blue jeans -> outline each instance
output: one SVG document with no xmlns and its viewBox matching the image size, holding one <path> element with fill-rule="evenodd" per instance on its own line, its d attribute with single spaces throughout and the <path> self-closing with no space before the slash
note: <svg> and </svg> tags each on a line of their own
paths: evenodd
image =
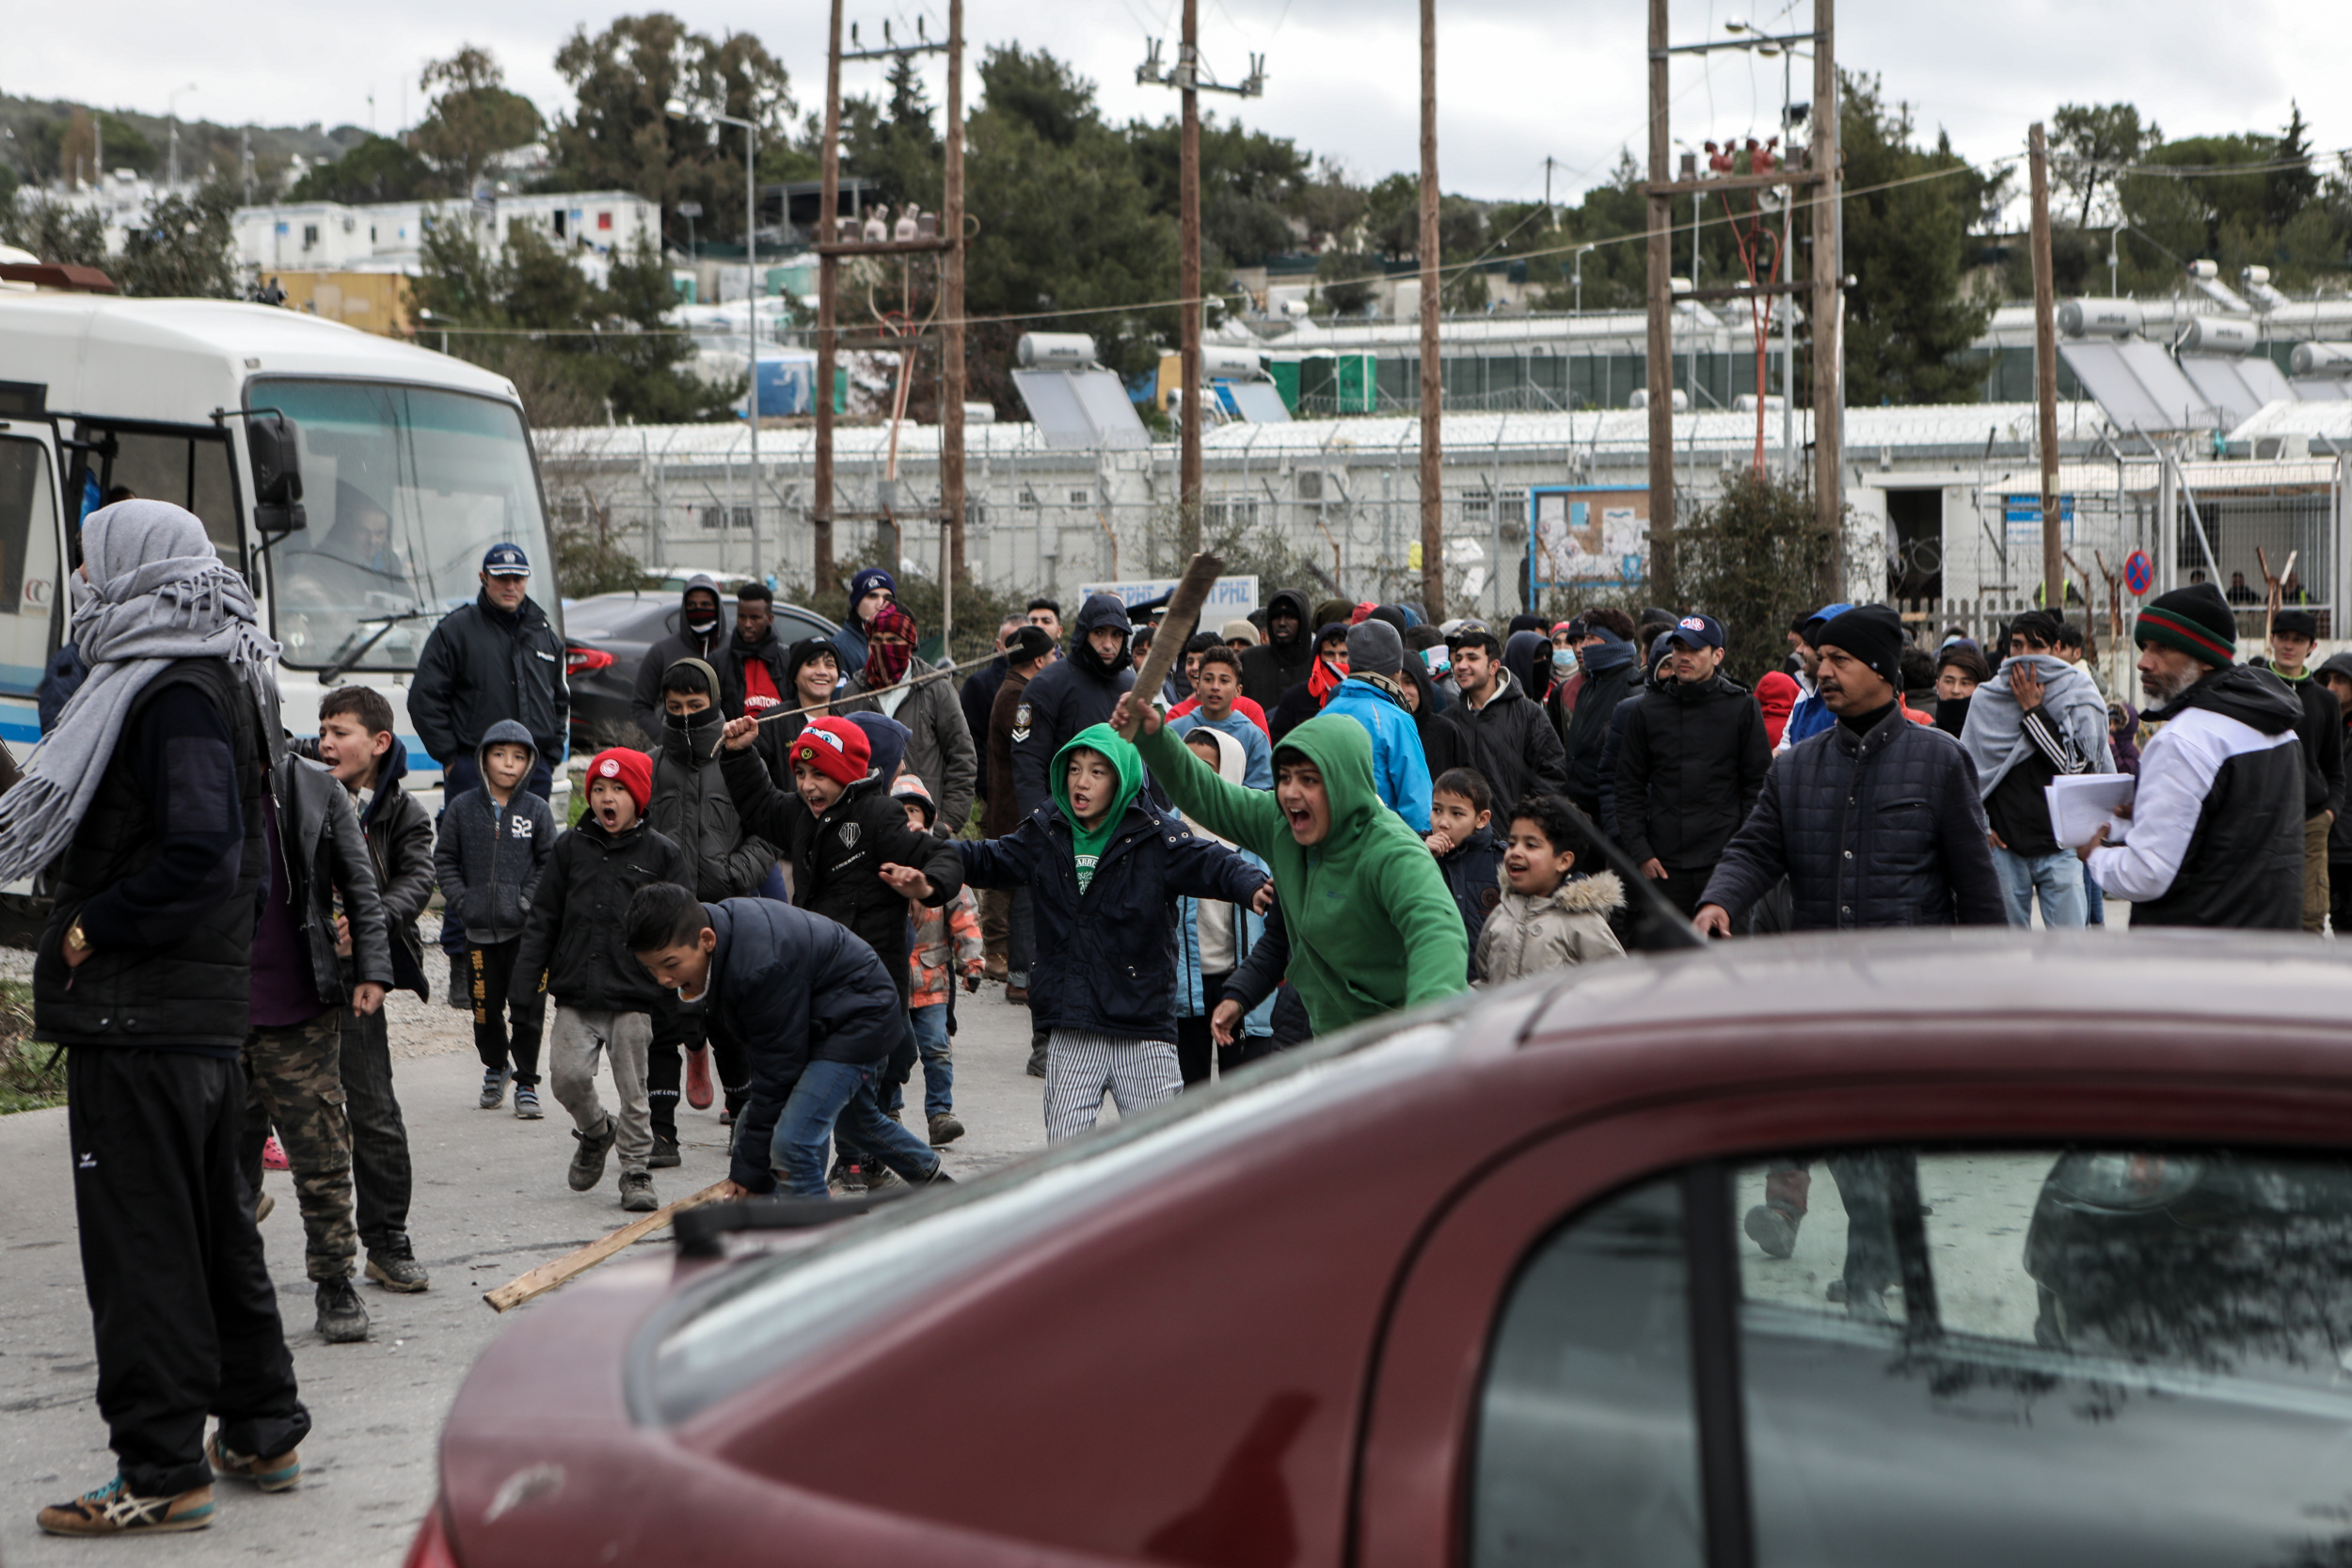
<svg viewBox="0 0 2352 1568">
<path fill-rule="evenodd" d="M 909 1018 L 925 1076 L 925 1110 L 927 1118 L 951 1111 L 954 1068 L 947 1024 L 948 1005 L 943 1003 L 911 1009 Z"/>
<path fill-rule="evenodd" d="M 898 1175 L 911 1182 L 926 1182 L 939 1170 L 940 1158 L 898 1123 L 882 1116 L 874 1099 L 875 1068 L 866 1065 L 814 1060 L 806 1066 L 782 1109 L 771 1141 L 771 1166 L 782 1173 L 787 1192 L 797 1197 L 820 1198 L 827 1196 L 826 1164 L 827 1144 L 837 1124 Z"/>
<path fill-rule="evenodd" d="M 2010 925 L 2028 927 L 2035 899 L 2039 895 L 2044 927 L 2050 928 L 2078 928 L 2088 924 L 2083 863 L 2071 849 L 2030 857 L 2004 848 L 1991 850 L 2001 884 Z"/>
</svg>

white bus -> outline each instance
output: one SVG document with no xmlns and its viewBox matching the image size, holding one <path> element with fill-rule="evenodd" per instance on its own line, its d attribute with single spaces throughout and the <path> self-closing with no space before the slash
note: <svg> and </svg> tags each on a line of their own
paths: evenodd
<svg viewBox="0 0 2352 1568">
<path fill-rule="evenodd" d="M 246 573 L 281 652 L 279 681 L 287 727 L 307 734 L 328 686 L 364 681 L 390 697 L 411 764 L 408 784 L 437 809 L 442 760 L 428 755 L 407 713 L 407 689 L 426 640 L 442 614 L 475 599 L 483 552 L 501 540 L 518 544 L 532 562 L 532 594 L 561 631 L 561 602 L 532 449 L 516 390 L 505 379 L 462 360 L 282 309 L 204 299 L 124 299 L 86 293 L 0 291 L 0 734 L 21 753 L 40 736 L 34 695 L 45 665 L 66 636 L 71 605 L 63 578 L 78 565 L 78 521 L 116 486 L 184 506 L 202 519 L 220 555 Z M 289 531 L 283 482 L 270 473 L 273 409 L 286 420 L 298 461 L 303 525 Z"/>
</svg>

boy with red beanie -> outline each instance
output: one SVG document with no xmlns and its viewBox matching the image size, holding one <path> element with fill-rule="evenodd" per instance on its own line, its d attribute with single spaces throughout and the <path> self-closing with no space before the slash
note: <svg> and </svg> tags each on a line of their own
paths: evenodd
<svg viewBox="0 0 2352 1568">
<path fill-rule="evenodd" d="M 557 1101 L 574 1117 L 577 1147 L 567 1176 L 573 1191 L 585 1192 L 600 1183 L 608 1153 L 619 1147 L 621 1207 L 637 1212 L 660 1208 L 647 1165 L 653 1148 L 646 1073 L 654 1008 L 660 993 L 627 943 L 625 915 L 637 890 L 659 881 L 691 885 L 694 872 L 682 848 L 642 820 L 653 789 L 651 760 L 642 752 L 615 747 L 596 754 L 588 767 L 588 811 L 578 826 L 558 840 L 537 885 L 516 969 L 516 985 L 551 992 L 557 1004 L 548 1038 L 550 1084 Z M 617 1116 L 607 1112 L 597 1093 L 598 1056 L 607 1057 L 619 1105 Z"/>
</svg>

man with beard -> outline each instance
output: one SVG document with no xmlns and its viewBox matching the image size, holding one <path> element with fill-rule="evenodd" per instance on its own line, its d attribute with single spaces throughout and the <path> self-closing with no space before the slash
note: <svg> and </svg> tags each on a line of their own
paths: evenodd
<svg viewBox="0 0 2352 1568">
<path fill-rule="evenodd" d="M 2235 663 L 2236 626 L 2231 605 L 2212 583 L 2200 583 L 2157 596 L 2142 610 L 2134 628 L 2140 683 L 2150 704 L 2145 719 L 2163 726 L 2142 749 L 2137 790 L 2124 831 L 2112 836 L 2106 827 L 2077 850 L 2105 892 L 2133 903 L 2132 926 L 2178 926 L 2295 930 L 2300 927 L 2303 889 L 2304 772 L 2296 730 L 2303 705 L 2274 673 Z"/>
<path fill-rule="evenodd" d="M 1270 714 L 1290 689 L 1308 678 L 1315 652 L 1310 634 L 1309 605 L 1302 592 L 1288 590 L 1278 591 L 1268 602 L 1265 642 L 1242 652 L 1242 693 Z"/>
<path fill-rule="evenodd" d="M 658 745 L 664 729 L 662 677 L 671 665 L 682 659 L 693 658 L 714 667 L 723 664 L 727 639 L 720 590 L 715 580 L 704 573 L 691 578 L 682 594 L 682 605 L 676 631 L 654 643 L 641 662 L 632 689 L 630 715 L 649 746 Z M 718 694 L 722 708 L 727 707 L 724 693 Z"/>
</svg>

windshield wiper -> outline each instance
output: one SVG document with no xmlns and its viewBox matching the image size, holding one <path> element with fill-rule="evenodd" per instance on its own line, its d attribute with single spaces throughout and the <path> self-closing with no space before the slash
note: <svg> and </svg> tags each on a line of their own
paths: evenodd
<svg viewBox="0 0 2352 1568">
<path fill-rule="evenodd" d="M 355 649 L 351 644 L 361 635 L 358 629 L 348 636 L 321 677 L 321 686 L 331 688 L 397 625 L 436 613 L 430 607 L 420 606 L 413 609 L 387 616 L 363 618 L 357 624 L 362 627 L 380 621 L 373 632 Z"/>
</svg>

